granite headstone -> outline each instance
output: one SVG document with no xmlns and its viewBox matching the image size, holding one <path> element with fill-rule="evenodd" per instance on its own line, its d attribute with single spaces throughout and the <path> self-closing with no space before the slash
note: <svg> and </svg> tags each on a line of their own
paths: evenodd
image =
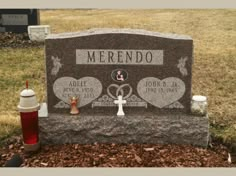
<svg viewBox="0 0 236 176">
<path fill-rule="evenodd" d="M 126 29 L 96 29 L 78 33 L 58 34 L 49 35 L 46 39 L 45 43 L 47 84 L 47 100 L 49 119 L 41 119 L 41 127 L 42 139 L 47 143 L 78 143 L 107 142 L 128 143 L 132 142 L 151 143 L 185 143 L 197 145 L 206 146 L 208 139 L 208 130 L 209 126 L 207 117 L 197 117 L 190 114 L 192 69 L 193 55 L 193 40 L 189 36 L 170 34 L 164 34 L 142 30 Z M 73 95 L 79 98 L 78 106 L 80 110 L 79 118 L 69 117 L 70 99 Z M 114 102 L 120 94 L 126 102 L 124 106 L 125 117 L 116 117 L 118 107 Z M 55 130 L 52 126 L 58 127 Z"/>
<path fill-rule="evenodd" d="M 69 101 L 71 96 L 78 96 L 80 102 L 78 105 L 82 113 L 89 113 L 93 114 L 100 111 L 109 111 L 112 116 L 117 108 L 113 102 L 120 94 L 128 101 L 125 105 L 125 111 L 131 115 L 135 113 L 146 113 L 150 112 L 155 114 L 175 111 L 176 112 L 190 112 L 191 90 L 192 66 L 192 58 L 193 44 L 192 39 L 186 36 L 162 36 L 156 33 L 148 33 L 144 31 L 108 30 L 99 31 L 69 35 L 52 35 L 46 39 L 46 55 L 48 99 L 49 113 L 61 112 L 68 113 Z"/>
<path fill-rule="evenodd" d="M 30 25 L 39 25 L 40 23 L 40 21 L 39 10 L 35 9 L 0 9 L 0 32 L 4 32 L 23 33 L 27 33 L 27 27 Z"/>
</svg>

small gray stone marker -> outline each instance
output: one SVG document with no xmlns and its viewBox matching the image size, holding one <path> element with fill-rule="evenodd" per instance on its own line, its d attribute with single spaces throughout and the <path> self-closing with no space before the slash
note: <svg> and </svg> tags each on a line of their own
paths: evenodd
<svg viewBox="0 0 236 176">
<path fill-rule="evenodd" d="M 49 35 L 51 33 L 50 26 L 48 25 L 31 25 L 33 26 L 28 26 L 28 34 L 31 41 L 35 41 L 40 42 L 44 41 L 48 34 Z"/>
<path fill-rule="evenodd" d="M 46 103 L 42 103 L 40 106 L 40 108 L 38 112 L 38 117 L 48 117 L 47 103 L 46 105 Z"/>
<path fill-rule="evenodd" d="M 157 33 L 143 30 L 127 29 L 93 29 L 87 31 L 76 33 L 54 34 L 49 35 L 45 41 L 45 49 L 47 88 L 47 101 L 49 117 L 40 119 L 41 139 L 42 142 L 51 144 L 78 143 L 86 144 L 95 142 L 102 143 L 164 143 L 189 144 L 203 146 L 207 146 L 209 134 L 209 121 L 207 115 L 201 117 L 191 114 L 192 84 L 193 42 L 191 37 L 183 35 Z M 74 96 L 79 98 L 78 107 L 80 111 L 80 115 L 71 117 L 69 114 L 70 108 L 70 98 Z M 116 118 L 121 114 L 124 118 Z M 125 114 L 122 110 L 124 106 Z"/>
</svg>

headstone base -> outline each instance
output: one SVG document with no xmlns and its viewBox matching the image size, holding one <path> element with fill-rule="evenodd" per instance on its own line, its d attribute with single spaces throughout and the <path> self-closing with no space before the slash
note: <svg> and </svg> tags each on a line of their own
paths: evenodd
<svg viewBox="0 0 236 176">
<path fill-rule="evenodd" d="M 208 116 L 202 116 L 202 117 L 184 114 L 154 115 L 152 114 L 143 116 L 139 115 L 125 116 L 121 117 L 115 116 L 108 116 L 96 115 L 90 116 L 81 114 L 75 115 L 49 114 L 49 116 L 39 118 L 40 134 L 40 140 L 42 144 L 66 144 L 70 143 L 79 144 L 106 143 L 134 143 L 165 144 L 188 144 L 198 146 L 207 147 L 209 136 L 209 121 Z"/>
</svg>

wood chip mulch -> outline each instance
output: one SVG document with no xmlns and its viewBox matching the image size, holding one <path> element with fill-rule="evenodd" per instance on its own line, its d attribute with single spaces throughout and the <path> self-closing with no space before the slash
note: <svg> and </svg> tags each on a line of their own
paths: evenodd
<svg viewBox="0 0 236 176">
<path fill-rule="evenodd" d="M 19 154 L 23 159 L 24 161 L 21 167 L 235 167 L 236 165 L 228 162 L 228 150 L 223 144 L 213 144 L 211 148 L 206 149 L 192 146 L 181 145 L 139 144 L 96 144 L 86 145 L 72 144 L 48 146 L 49 145 L 42 146 L 40 151 L 36 153 L 25 153 L 21 137 L 17 136 L 7 141 L 0 149 L 0 166 L 4 166 L 6 162 L 15 154 Z"/>
<path fill-rule="evenodd" d="M 4 32 L 6 33 L 0 33 L 0 48 L 6 47 L 17 48 L 21 48 L 36 47 L 43 46 L 44 44 L 44 42 L 34 42 L 30 40 L 27 33 L 23 33 L 19 34 L 8 32 Z"/>
</svg>

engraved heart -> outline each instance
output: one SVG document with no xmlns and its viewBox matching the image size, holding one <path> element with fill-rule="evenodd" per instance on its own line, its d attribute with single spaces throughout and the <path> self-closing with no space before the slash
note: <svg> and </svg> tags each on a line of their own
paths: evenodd
<svg viewBox="0 0 236 176">
<path fill-rule="evenodd" d="M 61 100 L 68 104 L 70 104 L 70 98 L 74 96 L 78 97 L 79 98 L 78 107 L 81 107 L 86 105 L 90 103 L 94 100 L 99 97 L 102 91 L 102 86 L 101 82 L 97 79 L 93 77 L 84 77 L 80 79 L 77 80 L 77 79 L 70 77 L 61 77 L 54 82 L 53 89 L 55 96 L 59 98 Z"/>
<path fill-rule="evenodd" d="M 154 77 L 147 77 L 141 80 L 140 80 L 137 86 L 137 91 L 140 97 L 142 98 L 149 103 L 159 108 L 165 107 L 166 106 L 178 100 L 184 95 L 185 91 L 185 84 L 181 79 L 174 77 L 169 77 L 162 80 L 159 79 Z"/>
</svg>

